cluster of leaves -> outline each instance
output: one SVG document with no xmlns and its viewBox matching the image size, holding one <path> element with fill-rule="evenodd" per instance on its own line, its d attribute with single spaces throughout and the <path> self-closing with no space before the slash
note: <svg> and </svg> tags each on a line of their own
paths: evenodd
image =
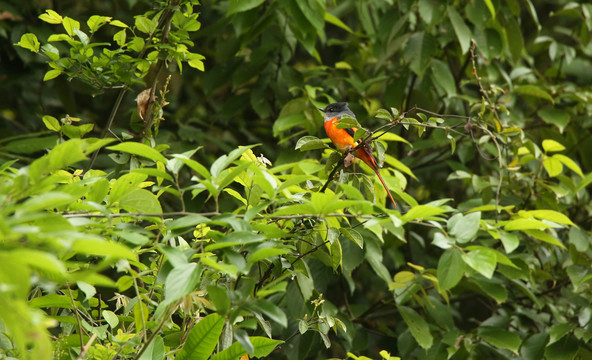
<svg viewBox="0 0 592 360">
<path fill-rule="evenodd" d="M 0 328 L 0 354 L 19 358 L 182 359 L 235 359 L 242 356 L 298 359 L 335 357 L 356 359 L 379 358 L 483 358 L 568 359 L 591 356 L 592 322 L 592 243 L 588 186 L 592 183 L 590 124 L 592 95 L 585 75 L 591 64 L 592 5 L 571 3 L 471 1 L 457 6 L 431 1 L 359 2 L 233 0 L 204 6 L 201 31 L 192 3 L 169 1 L 135 18 L 134 27 L 108 16 L 93 15 L 80 22 L 60 11 L 43 10 L 39 18 L 52 29 L 42 47 L 33 30 L 12 41 L 22 48 L 45 55 L 51 69 L 38 76 L 58 85 L 61 73 L 74 81 L 66 88 L 83 93 L 78 82 L 93 86 L 92 94 L 136 85 L 155 90 L 160 67 L 184 64 L 204 71 L 202 56 L 188 49 L 195 44 L 203 45 L 211 65 L 197 80 L 181 84 L 190 101 L 172 104 L 163 112 L 167 91 L 161 92 L 161 106 L 142 108 L 155 118 L 180 119 L 175 122 L 155 122 L 155 133 L 136 141 L 93 137 L 94 126 L 73 116 L 40 115 L 24 122 L 32 133 L 1 140 L 3 163 L 0 167 Z M 315 108 L 346 97 L 366 129 L 349 117 L 338 126 L 359 128 L 357 139 L 374 141 L 383 177 L 399 201 L 399 210 L 388 208 L 384 189 L 363 163 L 341 169 L 340 155 L 318 136 L 323 119 Z M 132 112 L 133 105 L 122 100 L 126 91 L 120 91 L 115 107 L 96 112 L 110 115 L 103 132 L 109 131 L 121 104 Z M 62 112 L 70 107 L 64 97 L 50 97 Z M 20 101 L 10 109 L 22 117 L 29 113 Z M 102 153 L 102 165 L 93 166 L 92 153 Z M 40 126 L 56 134 L 37 139 Z"/>
</svg>

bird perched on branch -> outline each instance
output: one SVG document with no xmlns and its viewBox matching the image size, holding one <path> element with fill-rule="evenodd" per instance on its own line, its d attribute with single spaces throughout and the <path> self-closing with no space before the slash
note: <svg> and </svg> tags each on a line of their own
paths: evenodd
<svg viewBox="0 0 592 360">
<path fill-rule="evenodd" d="M 324 108 L 319 108 L 324 114 L 324 127 L 327 134 L 330 139 L 340 152 L 344 152 L 351 150 L 358 146 L 363 140 L 358 138 L 358 142 L 354 141 L 354 135 L 358 128 L 338 128 L 337 125 L 344 116 L 348 116 L 355 119 L 355 115 L 348 107 L 347 102 L 340 102 L 330 104 Z M 395 208 L 397 207 L 394 199 L 391 193 L 379 172 L 379 168 L 376 159 L 374 158 L 372 146 L 368 143 L 365 143 L 353 151 L 354 156 L 365 162 L 377 175 L 388 194 Z"/>
</svg>

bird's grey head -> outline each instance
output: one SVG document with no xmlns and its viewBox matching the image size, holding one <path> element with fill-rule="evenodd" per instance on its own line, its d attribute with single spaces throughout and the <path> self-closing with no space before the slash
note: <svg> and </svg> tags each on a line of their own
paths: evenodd
<svg viewBox="0 0 592 360">
<path fill-rule="evenodd" d="M 324 108 L 320 108 L 318 109 L 324 113 L 324 120 L 327 121 L 331 120 L 335 118 L 341 119 L 345 114 L 355 119 L 355 115 L 348 107 L 348 102 L 339 102 L 330 104 Z"/>
</svg>

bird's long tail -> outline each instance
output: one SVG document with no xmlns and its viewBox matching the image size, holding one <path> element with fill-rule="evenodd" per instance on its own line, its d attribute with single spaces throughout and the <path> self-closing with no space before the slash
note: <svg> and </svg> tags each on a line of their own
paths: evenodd
<svg viewBox="0 0 592 360">
<path fill-rule="evenodd" d="M 369 166 L 372 168 L 372 169 L 376 174 L 381 182 L 392 202 L 395 208 L 397 208 L 396 202 L 395 201 L 391 193 L 382 177 L 379 172 L 378 167 L 378 166 L 372 155 L 371 155 L 366 151 L 361 148 L 357 150 L 357 156 L 362 160 Z"/>
</svg>

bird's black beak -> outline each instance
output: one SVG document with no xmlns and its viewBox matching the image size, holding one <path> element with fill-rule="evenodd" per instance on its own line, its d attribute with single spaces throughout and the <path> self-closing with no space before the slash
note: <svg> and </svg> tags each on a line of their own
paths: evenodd
<svg viewBox="0 0 592 360">
<path fill-rule="evenodd" d="M 319 108 L 317 109 L 323 112 L 325 112 L 325 109 L 323 108 Z"/>
</svg>

